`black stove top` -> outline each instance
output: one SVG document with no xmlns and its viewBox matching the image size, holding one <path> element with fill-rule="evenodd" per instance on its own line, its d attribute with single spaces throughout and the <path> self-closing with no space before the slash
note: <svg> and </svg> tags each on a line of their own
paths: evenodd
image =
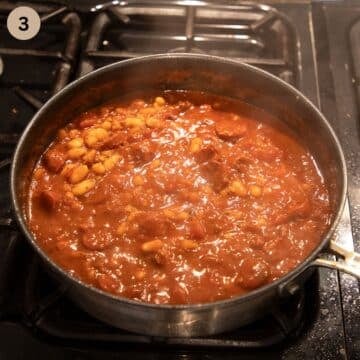
<svg viewBox="0 0 360 360">
<path fill-rule="evenodd" d="M 11 219 L 8 178 L 10 158 L 20 134 L 40 105 L 70 81 L 97 68 L 116 61 L 143 55 L 162 52 L 186 52 L 207 53 L 235 58 L 263 68 L 297 87 L 323 111 L 338 133 L 347 157 L 349 177 L 349 200 L 339 227 L 338 240 L 350 248 L 359 248 L 360 234 L 359 159 L 360 145 L 358 129 L 359 84 L 360 68 L 358 62 L 360 48 L 360 5 L 332 2 L 312 4 L 308 1 L 273 1 L 268 5 L 233 2 L 205 2 L 184 6 L 183 2 L 158 1 L 153 3 L 148 1 L 124 2 L 119 6 L 105 9 L 82 6 L 76 9 L 47 3 L 27 3 L 41 14 L 42 22 L 41 31 L 33 40 L 19 41 L 11 37 L 4 25 L 8 13 L 15 5 L 4 0 L 0 4 L 0 53 L 5 65 L 0 79 L 0 227 L 0 358 L 8 359 L 40 356 L 53 359 L 74 358 L 132 357 L 136 358 L 223 359 L 238 357 L 276 359 L 360 359 L 360 316 L 359 283 L 354 278 L 329 270 L 322 269 L 315 273 L 300 291 L 269 312 L 265 318 L 232 332 L 206 338 L 184 339 L 168 339 L 132 334 L 103 324 L 87 315 L 66 298 L 66 289 L 51 280 Z"/>
</svg>

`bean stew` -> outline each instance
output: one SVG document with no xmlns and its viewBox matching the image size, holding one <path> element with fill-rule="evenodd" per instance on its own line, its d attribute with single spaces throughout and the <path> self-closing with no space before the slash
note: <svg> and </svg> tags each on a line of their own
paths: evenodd
<svg viewBox="0 0 360 360">
<path fill-rule="evenodd" d="M 144 302 L 160 304 L 189 304 L 211 302 L 246 293 L 283 276 L 304 260 L 319 243 L 330 224 L 331 214 L 328 190 L 312 155 L 296 136 L 283 123 L 264 111 L 241 101 L 200 92 L 184 91 L 167 91 L 156 94 L 148 93 L 110 102 L 81 114 L 59 131 L 57 137 L 39 160 L 33 172 L 26 206 L 27 222 L 41 248 L 60 266 L 83 281 L 112 294 Z"/>
</svg>

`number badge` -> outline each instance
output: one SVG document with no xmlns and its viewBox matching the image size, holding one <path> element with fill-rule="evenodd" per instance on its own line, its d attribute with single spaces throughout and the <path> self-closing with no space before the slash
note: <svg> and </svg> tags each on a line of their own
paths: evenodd
<svg viewBox="0 0 360 360">
<path fill-rule="evenodd" d="M 8 30 L 13 37 L 19 40 L 27 40 L 31 39 L 36 36 L 40 29 L 41 24 L 41 20 L 38 13 L 33 9 L 29 7 L 25 6 L 21 6 L 12 10 L 9 15 L 7 19 L 7 26 Z"/>
</svg>

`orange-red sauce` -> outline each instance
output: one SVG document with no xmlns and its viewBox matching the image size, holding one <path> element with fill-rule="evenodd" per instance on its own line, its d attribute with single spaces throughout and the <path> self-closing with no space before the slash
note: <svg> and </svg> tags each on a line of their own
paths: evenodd
<svg viewBox="0 0 360 360">
<path fill-rule="evenodd" d="M 55 262 L 78 278 L 111 293 L 145 302 L 178 304 L 211 302 L 245 293 L 281 277 L 303 261 L 316 246 L 329 225 L 331 215 L 327 189 L 310 153 L 284 125 L 265 112 L 242 102 L 196 92 L 166 92 L 157 97 L 149 95 L 135 100 L 115 101 L 89 111 L 74 119 L 62 130 L 38 163 L 33 173 L 27 207 L 28 223 L 39 244 Z"/>
</svg>

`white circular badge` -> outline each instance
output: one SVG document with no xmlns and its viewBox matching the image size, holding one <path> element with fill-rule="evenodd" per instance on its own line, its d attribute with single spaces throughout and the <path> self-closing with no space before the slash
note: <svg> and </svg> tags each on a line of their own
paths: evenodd
<svg viewBox="0 0 360 360">
<path fill-rule="evenodd" d="M 33 38 L 39 32 L 41 24 L 41 20 L 39 14 L 35 10 L 30 7 L 25 6 L 21 6 L 12 10 L 9 15 L 7 19 L 7 26 L 8 30 L 12 36 L 19 40 L 28 40 Z"/>
</svg>

